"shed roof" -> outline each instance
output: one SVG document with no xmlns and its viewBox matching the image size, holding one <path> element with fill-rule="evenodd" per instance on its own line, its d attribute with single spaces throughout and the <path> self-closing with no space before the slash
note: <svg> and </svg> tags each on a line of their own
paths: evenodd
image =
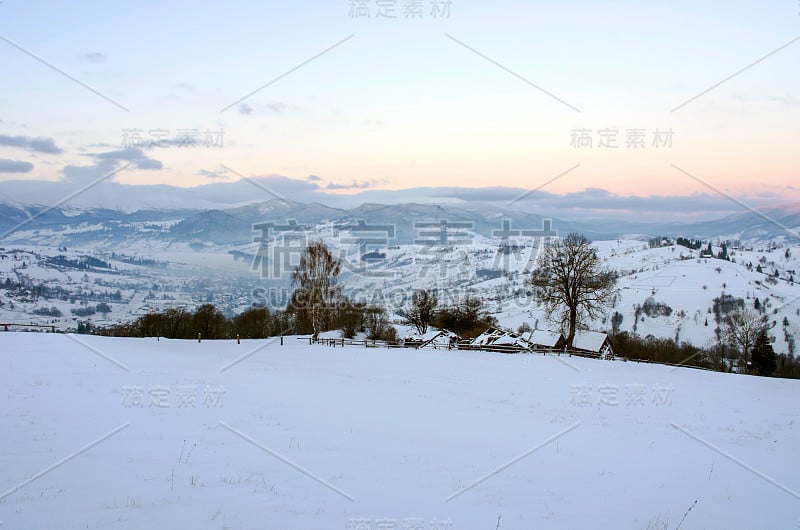
<svg viewBox="0 0 800 530">
<path fill-rule="evenodd" d="M 576 331 L 573 341 L 573 348 L 588 351 L 599 353 L 608 337 L 608 335 L 604 333 L 589 331 L 582 331 Z"/>
</svg>

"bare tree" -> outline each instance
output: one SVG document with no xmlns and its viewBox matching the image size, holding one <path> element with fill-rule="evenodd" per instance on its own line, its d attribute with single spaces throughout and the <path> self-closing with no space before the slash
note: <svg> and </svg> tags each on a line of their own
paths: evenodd
<svg viewBox="0 0 800 530">
<path fill-rule="evenodd" d="M 537 262 L 537 268 L 532 274 L 531 280 L 537 300 L 542 303 L 549 318 L 560 323 L 567 333 L 566 340 L 568 349 L 572 347 L 579 320 L 585 317 L 592 320 L 602 315 L 604 309 L 612 305 L 618 276 L 616 271 L 604 267 L 587 238 L 581 234 L 572 233 L 545 247 Z"/>
<path fill-rule="evenodd" d="M 309 316 L 313 336 L 316 338 L 322 330 L 327 320 L 333 319 L 331 314 L 324 315 L 323 311 L 328 310 L 332 313 L 342 288 L 338 283 L 338 278 L 341 271 L 341 264 L 331 253 L 324 243 L 317 241 L 308 245 L 300 259 L 299 263 L 292 274 L 292 286 L 296 288 L 292 296 L 293 309 L 299 316 Z"/>
<path fill-rule="evenodd" d="M 477 337 L 490 327 L 497 325 L 497 320 L 485 309 L 481 299 L 473 296 L 468 296 L 455 305 L 438 309 L 435 313 L 434 318 L 431 324 L 440 329 L 452 332 L 464 339 Z"/>
<path fill-rule="evenodd" d="M 734 312 L 725 317 L 722 333 L 722 339 L 736 350 L 741 353 L 741 360 L 746 371 L 748 369 L 749 355 L 759 335 L 766 330 L 766 323 L 764 317 L 753 309 L 745 308 Z"/>
<path fill-rule="evenodd" d="M 198 307 L 191 319 L 193 331 L 191 336 L 194 337 L 198 332 L 203 338 L 214 339 L 225 338 L 228 325 L 226 317 L 212 304 L 203 304 Z"/>
<path fill-rule="evenodd" d="M 429 326 L 435 315 L 438 304 L 438 298 L 435 291 L 421 289 L 413 292 L 410 308 L 402 314 L 407 322 L 414 326 L 420 334 L 426 333 Z"/>
</svg>

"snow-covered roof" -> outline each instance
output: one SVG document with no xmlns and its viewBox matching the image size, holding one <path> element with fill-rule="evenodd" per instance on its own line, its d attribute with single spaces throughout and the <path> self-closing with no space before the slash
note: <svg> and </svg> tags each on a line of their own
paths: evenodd
<svg viewBox="0 0 800 530">
<path fill-rule="evenodd" d="M 590 331 L 576 331 L 573 341 L 573 348 L 593 352 L 599 352 L 607 338 L 608 334 Z"/>
<path fill-rule="evenodd" d="M 429 329 L 425 334 L 414 333 L 406 336 L 406 340 L 428 341 L 435 338 L 444 332 L 440 330 L 433 329 Z"/>
<path fill-rule="evenodd" d="M 421 347 L 430 346 L 436 347 L 449 345 L 455 334 L 442 330 L 437 330 L 433 329 L 426 332 L 425 334 L 413 333 L 408 334 L 404 339 L 407 343 L 412 344 L 421 343 Z"/>
<path fill-rule="evenodd" d="M 507 333 L 506 331 L 496 328 L 489 328 L 481 334 L 472 340 L 472 344 L 490 344 Z"/>
<path fill-rule="evenodd" d="M 492 344 L 503 345 L 516 345 L 522 340 L 518 337 L 514 337 L 510 335 L 502 335 L 492 342 Z"/>
<path fill-rule="evenodd" d="M 534 345 L 543 346 L 552 348 L 556 346 L 562 337 L 561 332 L 546 330 L 540 330 L 533 330 L 527 338 L 530 343 Z"/>
<path fill-rule="evenodd" d="M 470 342 L 471 344 L 484 346 L 491 345 L 518 346 L 523 348 L 527 348 L 530 346 L 525 338 L 522 337 L 511 331 L 498 328 L 490 328 Z"/>
</svg>

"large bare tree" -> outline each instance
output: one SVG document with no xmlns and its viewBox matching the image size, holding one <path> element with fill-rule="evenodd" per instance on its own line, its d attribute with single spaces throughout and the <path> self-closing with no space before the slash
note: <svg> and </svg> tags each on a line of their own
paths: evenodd
<svg viewBox="0 0 800 530">
<path fill-rule="evenodd" d="M 406 322 L 414 326 L 420 334 L 425 334 L 430 324 L 434 318 L 438 304 L 437 292 L 430 290 L 420 289 L 414 291 L 412 295 L 411 305 L 408 310 L 403 312 Z"/>
<path fill-rule="evenodd" d="M 318 240 L 308 245 L 301 257 L 298 265 L 292 273 L 292 286 L 296 288 L 291 299 L 295 312 L 309 317 L 314 337 L 318 336 L 326 321 L 331 319 L 332 315 L 322 313 L 334 311 L 342 287 L 338 284 L 338 278 L 341 271 L 341 264 L 331 253 L 325 244 Z"/>
<path fill-rule="evenodd" d="M 558 322 L 567 333 L 566 340 L 568 348 L 572 348 L 576 330 L 581 318 L 586 317 L 593 320 L 603 314 L 604 309 L 611 306 L 618 276 L 615 270 L 604 267 L 597 255 L 596 250 L 585 236 L 573 233 L 552 242 L 544 248 L 537 261 L 537 268 L 532 274 L 531 280 L 537 300 L 544 305 L 548 318 Z"/>
<path fill-rule="evenodd" d="M 724 327 L 722 331 L 722 340 L 741 353 L 741 358 L 744 369 L 747 370 L 750 352 L 755 344 L 757 339 L 761 333 L 766 331 L 766 325 L 765 318 L 758 312 L 752 309 L 746 308 L 734 312 L 728 315 L 724 321 Z"/>
</svg>

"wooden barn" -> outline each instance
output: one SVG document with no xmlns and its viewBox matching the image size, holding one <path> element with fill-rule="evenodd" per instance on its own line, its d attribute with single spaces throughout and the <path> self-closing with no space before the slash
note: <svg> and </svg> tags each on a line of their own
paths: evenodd
<svg viewBox="0 0 800 530">
<path fill-rule="evenodd" d="M 419 349 L 419 348 L 448 349 L 455 346 L 459 338 L 454 334 L 446 331 L 436 330 L 430 330 L 424 334 L 415 334 L 404 338 L 404 346 Z"/>
<path fill-rule="evenodd" d="M 583 331 L 576 331 L 573 343 L 573 350 L 577 352 L 595 355 L 602 359 L 613 358 L 614 354 L 610 339 L 608 335 L 603 332 Z"/>
<path fill-rule="evenodd" d="M 494 351 L 506 353 L 516 353 L 522 351 L 531 351 L 531 345 L 527 339 L 521 335 L 512 331 L 496 327 L 491 327 L 477 337 L 465 344 L 459 344 L 459 349 L 470 349 L 486 351 Z"/>
<path fill-rule="evenodd" d="M 531 346 L 531 349 L 535 351 L 546 352 L 559 351 L 563 350 L 566 342 L 562 334 L 558 331 L 544 330 L 539 330 L 537 329 L 530 332 L 526 339 Z"/>
</svg>

